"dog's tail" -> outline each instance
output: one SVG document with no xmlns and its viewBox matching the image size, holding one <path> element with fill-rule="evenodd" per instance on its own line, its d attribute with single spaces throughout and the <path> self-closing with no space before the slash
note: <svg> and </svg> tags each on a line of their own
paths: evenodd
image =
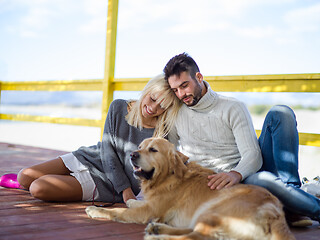
<svg viewBox="0 0 320 240">
<path fill-rule="evenodd" d="M 265 219 L 263 220 L 267 222 L 262 223 L 262 226 L 264 226 L 264 230 L 266 234 L 269 233 L 270 235 L 270 240 L 295 240 L 294 236 L 291 232 L 286 222 L 285 218 L 284 213 L 282 210 L 282 204 L 281 206 L 280 202 L 278 206 L 275 204 L 268 203 L 263 205 L 263 206 L 259 211 L 258 215 L 263 216 L 263 217 L 259 219 Z"/>
</svg>

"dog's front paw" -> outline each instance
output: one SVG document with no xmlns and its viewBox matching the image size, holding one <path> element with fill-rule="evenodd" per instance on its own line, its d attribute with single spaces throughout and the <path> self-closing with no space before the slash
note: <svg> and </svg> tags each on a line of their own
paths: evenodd
<svg viewBox="0 0 320 240">
<path fill-rule="evenodd" d="M 129 208 L 135 208 L 140 207 L 145 204 L 144 201 L 137 200 L 133 199 L 129 199 L 128 201 L 127 199 L 126 206 Z"/>
<path fill-rule="evenodd" d="M 93 206 L 88 206 L 85 210 L 87 214 L 90 218 L 96 218 L 97 216 L 97 207 Z"/>
<path fill-rule="evenodd" d="M 144 238 L 144 240 L 167 240 L 172 239 L 172 236 L 166 235 L 145 235 Z"/>
<path fill-rule="evenodd" d="M 138 200 L 133 199 L 129 199 L 128 201 L 127 199 L 126 206 L 129 208 L 133 208 L 135 204 L 135 202 Z"/>
<path fill-rule="evenodd" d="M 88 206 L 85 210 L 87 214 L 90 218 L 102 218 L 106 219 L 111 220 L 110 217 L 110 215 L 103 209 L 93 206 Z"/>
</svg>

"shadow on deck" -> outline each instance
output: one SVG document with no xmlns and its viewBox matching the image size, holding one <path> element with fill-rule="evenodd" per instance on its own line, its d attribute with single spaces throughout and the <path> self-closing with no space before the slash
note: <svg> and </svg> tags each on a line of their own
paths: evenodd
<svg viewBox="0 0 320 240">
<path fill-rule="evenodd" d="M 27 191 L 15 189 L 6 189 L 0 187 L 0 239 L 4 240 L 39 239 L 44 239 L 48 240 L 53 239 L 90 239 L 94 240 L 105 239 L 112 240 L 127 239 L 134 240 L 143 239 L 145 225 L 129 224 L 125 224 L 108 221 L 89 219 L 83 210 L 92 203 L 83 202 L 75 203 L 47 203 L 33 198 Z M 0 176 L 7 173 L 16 173 L 22 168 L 48 160 L 65 153 L 61 151 L 3 143 L 0 143 Z M 292 229 L 293 232 L 298 240 L 313 240 L 320 239 L 320 230 L 315 222 L 310 228 Z M 123 204 L 117 204 L 115 207 L 123 206 Z"/>
</svg>

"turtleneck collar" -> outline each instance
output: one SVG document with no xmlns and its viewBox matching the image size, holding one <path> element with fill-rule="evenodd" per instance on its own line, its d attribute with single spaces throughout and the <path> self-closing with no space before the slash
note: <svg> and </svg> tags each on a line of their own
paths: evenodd
<svg viewBox="0 0 320 240">
<path fill-rule="evenodd" d="M 207 112 L 213 109 L 213 107 L 217 104 L 218 94 L 212 90 L 209 84 L 205 81 L 203 81 L 207 89 L 207 91 L 205 94 L 199 101 L 196 105 L 189 107 L 191 109 L 198 112 Z"/>
</svg>

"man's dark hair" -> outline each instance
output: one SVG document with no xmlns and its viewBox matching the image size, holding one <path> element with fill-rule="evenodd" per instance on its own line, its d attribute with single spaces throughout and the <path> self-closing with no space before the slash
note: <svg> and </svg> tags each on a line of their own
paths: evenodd
<svg viewBox="0 0 320 240">
<path fill-rule="evenodd" d="M 200 72 L 198 65 L 196 63 L 193 58 L 186 53 L 185 52 L 183 53 L 175 56 L 169 60 L 164 69 L 165 78 L 167 81 L 169 77 L 175 75 L 179 76 L 183 72 L 188 72 L 193 79 L 196 80 L 195 76 L 197 72 Z"/>
</svg>

